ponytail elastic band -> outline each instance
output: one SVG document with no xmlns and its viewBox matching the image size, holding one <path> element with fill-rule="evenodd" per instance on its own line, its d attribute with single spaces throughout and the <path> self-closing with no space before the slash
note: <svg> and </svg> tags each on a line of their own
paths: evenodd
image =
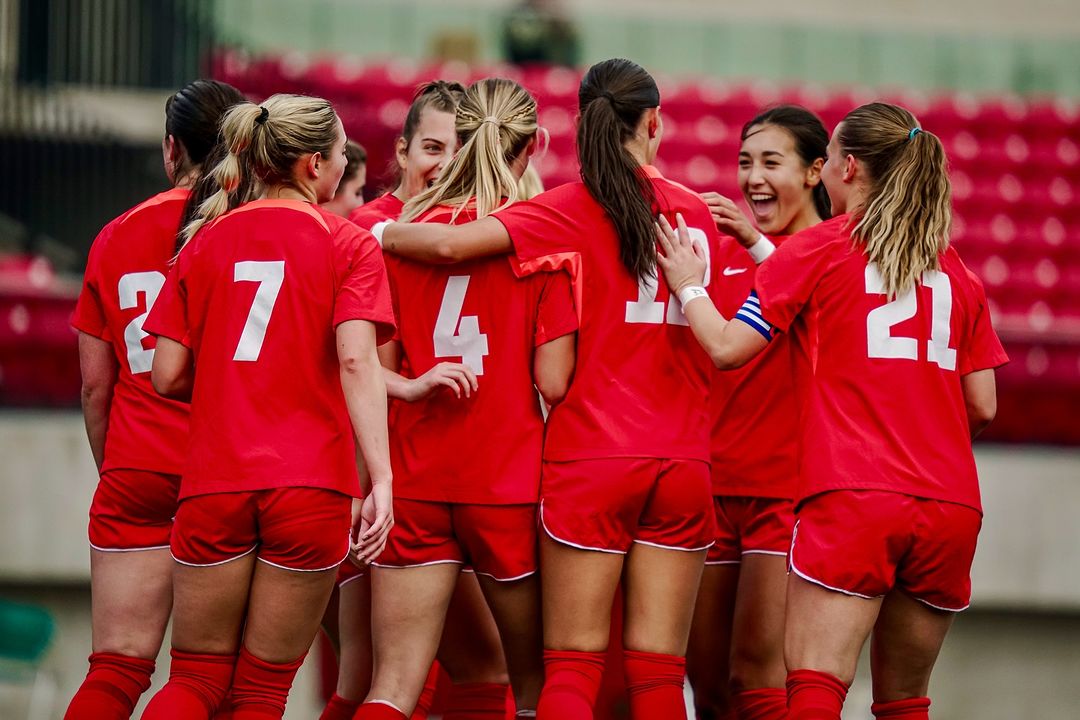
<svg viewBox="0 0 1080 720">
<path fill-rule="evenodd" d="M 500 119 L 494 116 L 488 116 L 482 119 L 481 124 L 490 123 L 495 124 L 497 127 L 501 127 L 502 123 L 501 123 Z"/>
<path fill-rule="evenodd" d="M 918 133 L 922 132 L 922 128 L 916 127 L 910 130 L 908 138 L 909 141 L 913 139 Z"/>
<path fill-rule="evenodd" d="M 611 92 L 605 90 L 600 93 L 600 96 L 606 98 L 610 103 L 615 104 L 616 100 L 614 96 Z"/>
<path fill-rule="evenodd" d="M 260 106 L 260 115 L 256 118 L 255 122 L 260 125 L 265 123 L 269 116 L 269 112 L 267 108 Z"/>
</svg>

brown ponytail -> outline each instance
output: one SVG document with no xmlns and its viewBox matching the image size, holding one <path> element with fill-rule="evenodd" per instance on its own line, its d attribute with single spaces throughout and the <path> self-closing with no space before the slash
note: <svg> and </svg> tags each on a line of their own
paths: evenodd
<svg viewBox="0 0 1080 720">
<path fill-rule="evenodd" d="M 623 145 L 633 136 L 645 110 L 659 106 L 659 91 L 653 78 L 640 66 L 626 59 L 611 59 L 592 66 L 583 78 L 579 91 L 580 116 L 577 131 L 577 144 L 582 180 L 590 194 L 603 208 L 615 227 L 620 240 L 622 263 L 635 277 L 644 278 L 655 274 L 657 252 L 654 227 L 656 199 L 652 184 L 642 172 L 638 163 Z"/>
</svg>

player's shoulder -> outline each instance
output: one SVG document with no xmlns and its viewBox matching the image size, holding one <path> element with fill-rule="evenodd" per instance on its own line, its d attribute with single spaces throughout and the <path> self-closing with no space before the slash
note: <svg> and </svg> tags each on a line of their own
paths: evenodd
<svg viewBox="0 0 1080 720">
<path fill-rule="evenodd" d="M 366 229 L 379 222 L 389 220 L 395 220 L 399 217 L 404 206 L 403 202 L 391 193 L 387 193 L 353 210 L 348 217 L 349 221 Z"/>
<path fill-rule="evenodd" d="M 118 227 L 126 224 L 144 219 L 148 216 L 160 213 L 169 214 L 180 212 L 190 195 L 189 190 L 182 188 L 172 188 L 155 195 L 134 206 L 114 220 Z"/>
<path fill-rule="evenodd" d="M 850 233 L 850 217 L 845 214 L 828 219 L 789 236 L 779 245 L 778 253 L 794 256 L 802 256 L 814 254 L 837 259 L 856 256 Z"/>
</svg>

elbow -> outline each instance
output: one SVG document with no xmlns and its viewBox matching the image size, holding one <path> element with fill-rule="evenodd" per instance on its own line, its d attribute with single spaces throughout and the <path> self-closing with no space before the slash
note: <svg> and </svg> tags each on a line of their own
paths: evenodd
<svg viewBox="0 0 1080 720">
<path fill-rule="evenodd" d="M 537 380 L 537 388 L 542 398 L 548 406 L 552 407 L 562 402 L 565 398 L 570 386 L 570 376 L 560 378 L 546 378 Z"/>
<path fill-rule="evenodd" d="M 738 369 L 745 365 L 748 359 L 732 352 L 728 347 L 721 345 L 709 349 L 709 355 L 715 367 L 719 370 L 725 371 Z"/>
<path fill-rule="evenodd" d="M 84 409 L 104 404 L 110 396 L 111 390 L 111 384 L 107 384 L 100 382 L 88 382 L 84 380 L 82 384 L 80 396 L 81 404 Z"/>
<path fill-rule="evenodd" d="M 440 264 L 451 264 L 460 262 L 465 259 L 461 254 L 455 243 L 449 242 L 444 240 L 438 243 L 433 246 L 433 261 Z"/>
<path fill-rule="evenodd" d="M 169 373 L 155 366 L 151 373 L 151 383 L 154 389 L 160 396 L 171 399 L 185 399 L 186 393 L 186 384 L 183 377 L 179 374 L 175 373 Z"/>
<path fill-rule="evenodd" d="M 973 438 L 987 428 L 993 421 L 996 416 L 997 407 L 996 398 L 993 398 L 978 402 L 967 402 L 967 408 L 968 420 Z"/>
<path fill-rule="evenodd" d="M 350 353 L 339 353 L 339 365 L 342 376 L 353 377 L 362 377 L 377 372 L 381 373 L 381 365 L 378 360 L 377 355 L 373 352 L 365 354 L 348 352 Z"/>
</svg>

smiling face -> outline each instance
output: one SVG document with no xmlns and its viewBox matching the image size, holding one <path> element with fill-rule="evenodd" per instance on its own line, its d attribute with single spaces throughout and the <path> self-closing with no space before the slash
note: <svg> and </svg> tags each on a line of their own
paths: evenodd
<svg viewBox="0 0 1080 720">
<path fill-rule="evenodd" d="M 396 154 L 397 161 L 402 173 L 399 198 L 405 200 L 409 199 L 434 184 L 443 168 L 453 156 L 457 149 L 457 137 L 455 127 L 455 115 L 428 107 L 423 110 L 415 132 L 409 141 L 399 137 Z"/>
<path fill-rule="evenodd" d="M 813 224 L 816 213 L 813 196 L 813 189 L 819 181 L 820 159 L 809 167 L 797 151 L 794 137 L 787 131 L 774 125 L 766 124 L 751 127 L 741 145 L 739 156 L 738 184 L 760 230 L 769 235 L 786 235 Z"/>
</svg>

